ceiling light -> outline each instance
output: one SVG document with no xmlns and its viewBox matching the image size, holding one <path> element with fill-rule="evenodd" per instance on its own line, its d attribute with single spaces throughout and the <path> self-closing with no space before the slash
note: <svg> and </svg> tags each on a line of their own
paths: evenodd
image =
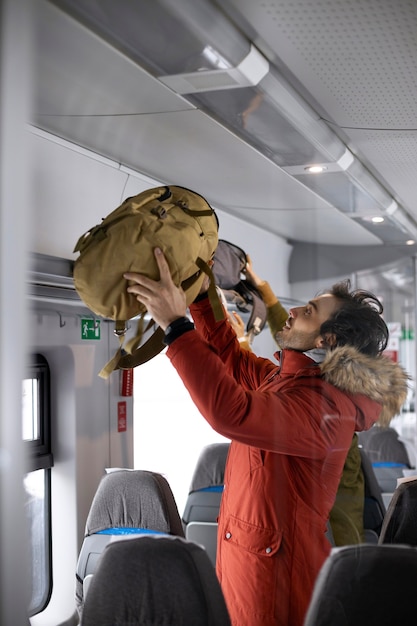
<svg viewBox="0 0 417 626">
<path fill-rule="evenodd" d="M 371 221 L 374 223 L 383 223 L 385 221 L 383 216 L 375 216 L 371 218 Z"/>
<path fill-rule="evenodd" d="M 257 85 L 269 71 L 269 63 L 257 49 L 251 45 L 249 52 L 236 67 L 232 67 L 219 52 L 212 47 L 207 45 L 202 52 L 204 58 L 209 59 L 215 69 L 198 68 L 198 70 L 192 72 L 172 75 L 164 75 L 158 76 L 158 80 L 179 94 L 191 94 L 252 86 Z"/>
<path fill-rule="evenodd" d="M 203 58 L 205 58 L 214 68 L 219 69 L 227 69 L 231 67 L 231 64 L 215 50 L 211 46 L 207 45 L 203 50 L 201 54 Z"/>
<path fill-rule="evenodd" d="M 308 166 L 304 168 L 304 170 L 310 173 L 321 173 L 327 170 L 327 167 L 323 165 L 311 165 L 313 166 Z"/>
<path fill-rule="evenodd" d="M 411 239 L 410 239 L 406 241 L 406 245 L 410 246 L 415 244 L 416 243 L 415 240 Z"/>
</svg>

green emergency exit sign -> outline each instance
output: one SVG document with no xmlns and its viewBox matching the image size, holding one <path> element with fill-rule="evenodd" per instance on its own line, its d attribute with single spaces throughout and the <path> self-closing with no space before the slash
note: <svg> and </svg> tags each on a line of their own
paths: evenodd
<svg viewBox="0 0 417 626">
<path fill-rule="evenodd" d="M 81 339 L 86 340 L 100 340 L 100 321 L 93 319 L 81 319 Z"/>
</svg>

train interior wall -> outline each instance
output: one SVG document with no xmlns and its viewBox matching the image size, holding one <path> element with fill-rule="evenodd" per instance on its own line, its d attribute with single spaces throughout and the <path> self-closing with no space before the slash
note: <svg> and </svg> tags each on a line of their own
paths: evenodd
<svg viewBox="0 0 417 626">
<path fill-rule="evenodd" d="M 42 352 L 50 361 L 53 382 L 52 427 L 54 435 L 53 504 L 53 530 L 54 590 L 47 610 L 31 619 L 32 626 L 54 626 L 66 613 L 69 625 L 74 614 L 74 572 L 89 507 L 100 478 L 107 467 L 133 467 L 158 471 L 166 475 L 173 489 L 181 513 L 194 466 L 202 445 L 223 439 L 210 429 L 195 409 L 164 354 L 134 371 L 134 398 L 121 398 L 117 373 L 105 382 L 96 375 L 117 347 L 110 323 L 103 322 L 101 341 L 84 341 L 81 336 L 81 321 L 86 310 L 37 301 L 30 301 L 30 350 Z M 145 174 L 125 170 L 117 164 L 62 140 L 32 128 L 30 150 L 32 176 L 30 194 L 31 200 L 30 251 L 74 260 L 73 248 L 79 236 L 97 223 L 127 197 L 160 183 Z M 237 243 L 251 255 L 257 272 L 268 280 L 276 293 L 284 299 L 304 300 L 330 284 L 305 283 L 291 286 L 287 278 L 291 246 L 287 241 L 215 208 L 219 217 L 221 238 Z M 266 328 L 254 341 L 253 348 L 258 354 L 271 357 L 276 347 Z M 118 431 L 118 402 L 127 401 L 127 423 L 125 432 Z"/>
<path fill-rule="evenodd" d="M 76 562 L 83 534 L 86 515 L 99 480 L 107 466 L 138 466 L 147 463 L 140 449 L 150 435 L 139 430 L 153 418 L 147 410 L 161 386 L 154 392 L 147 389 L 148 380 L 155 380 L 167 367 L 163 355 L 148 367 L 135 372 L 135 398 L 123 398 L 127 403 L 126 430 L 119 432 L 117 417 L 118 404 L 121 400 L 118 376 L 105 382 L 96 375 L 113 352 L 115 345 L 111 325 L 103 322 L 100 341 L 81 339 L 81 321 L 86 315 L 85 309 L 41 301 L 24 301 L 24 259 L 26 247 L 33 252 L 70 259 L 74 258 L 73 247 L 79 235 L 97 223 L 126 197 L 158 183 L 144 172 L 140 174 L 31 127 L 28 138 L 23 138 L 23 120 L 32 119 L 27 110 L 30 90 L 30 29 L 25 30 L 31 4 L 28 0 L 7 0 L 1 3 L 2 49 L 0 69 L 2 108 L 0 127 L 2 137 L 0 162 L 1 226 L 2 236 L 0 293 L 2 321 L 1 361 L 2 381 L 1 471 L 1 502 L 3 513 L 1 520 L 0 622 L 19 626 L 27 623 L 22 593 L 26 578 L 20 495 L 23 454 L 18 445 L 21 438 L 20 410 L 21 382 L 16 373 L 23 371 L 21 354 L 40 351 L 49 360 L 52 377 L 52 426 L 54 465 L 52 474 L 53 558 L 53 594 L 47 609 L 30 620 L 32 626 L 68 626 L 76 624 L 74 594 Z M 286 241 L 218 210 L 221 237 L 237 243 L 251 254 L 258 273 L 268 279 L 276 293 L 282 297 L 303 300 L 325 285 L 307 283 L 291 285 L 287 279 L 291 245 Z M 190 434 L 190 421 L 203 424 L 202 417 L 192 414 L 186 424 L 181 425 L 182 413 L 180 409 L 175 416 L 175 434 L 181 440 Z M 274 343 L 265 330 L 255 341 L 253 349 L 266 356 L 273 354 Z M 185 476 L 178 495 L 179 504 L 191 477 Z M 415 413 L 409 412 L 410 433 L 415 435 Z M 167 420 L 166 406 L 157 410 L 157 419 Z M 2 452 L 9 446 L 13 451 L 12 464 Z M 195 445 L 194 454 L 208 435 L 203 433 Z M 405 354 L 416 352 L 410 338 Z M 176 449 L 169 463 L 174 463 L 180 453 Z M 170 476 L 170 465 L 163 466 L 157 465 Z M 21 67 L 28 69 L 26 75 L 15 73 Z M 168 385 L 177 388 L 173 378 Z M 168 434 L 161 429 L 158 438 Z"/>
</svg>

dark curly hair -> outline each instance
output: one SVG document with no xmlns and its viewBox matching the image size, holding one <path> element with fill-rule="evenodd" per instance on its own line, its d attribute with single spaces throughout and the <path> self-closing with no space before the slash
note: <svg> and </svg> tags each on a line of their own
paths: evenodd
<svg viewBox="0 0 417 626">
<path fill-rule="evenodd" d="M 334 348 L 338 346 L 350 345 L 356 347 L 360 353 L 372 356 L 377 356 L 387 347 L 389 332 L 386 324 L 382 318 L 383 306 L 379 299 L 370 292 L 360 289 L 351 291 L 351 281 L 347 279 L 334 284 L 329 290 L 323 292 L 333 296 L 341 301 L 341 307 L 332 314 L 330 318 L 323 323 L 320 329 L 320 333 L 324 338 L 329 335 L 333 335 L 334 341 L 330 347 Z"/>
</svg>

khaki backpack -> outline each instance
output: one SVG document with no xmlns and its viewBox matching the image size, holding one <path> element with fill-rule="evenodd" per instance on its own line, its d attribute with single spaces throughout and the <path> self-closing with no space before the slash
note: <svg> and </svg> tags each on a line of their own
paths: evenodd
<svg viewBox="0 0 417 626">
<path fill-rule="evenodd" d="M 125 272 L 135 272 L 143 274 L 154 280 L 159 280 L 159 272 L 153 251 L 157 246 L 162 249 L 169 265 L 173 281 L 185 290 L 187 306 L 191 303 L 199 293 L 205 273 L 210 277 L 209 295 L 216 319 L 223 319 L 224 312 L 216 292 L 213 275 L 207 263 L 213 256 L 218 243 L 218 221 L 214 211 L 203 197 L 197 193 L 179 186 L 162 186 L 147 190 L 126 200 L 97 225 L 81 236 L 73 250 L 80 253 L 74 264 L 73 275 L 74 285 L 80 297 L 90 310 L 100 317 L 115 320 L 115 333 L 119 339 L 119 348 L 112 360 L 103 368 L 99 375 L 106 379 L 114 369 L 129 369 L 147 361 L 163 349 L 163 331 L 159 327 L 144 344 L 140 345 L 143 333 L 150 329 L 153 319 L 144 330 L 145 306 L 137 301 L 135 296 L 127 292 L 128 281 L 122 277 Z M 138 325 L 135 337 L 124 345 L 124 340 L 127 329 L 127 321 L 138 316 Z"/>
</svg>

